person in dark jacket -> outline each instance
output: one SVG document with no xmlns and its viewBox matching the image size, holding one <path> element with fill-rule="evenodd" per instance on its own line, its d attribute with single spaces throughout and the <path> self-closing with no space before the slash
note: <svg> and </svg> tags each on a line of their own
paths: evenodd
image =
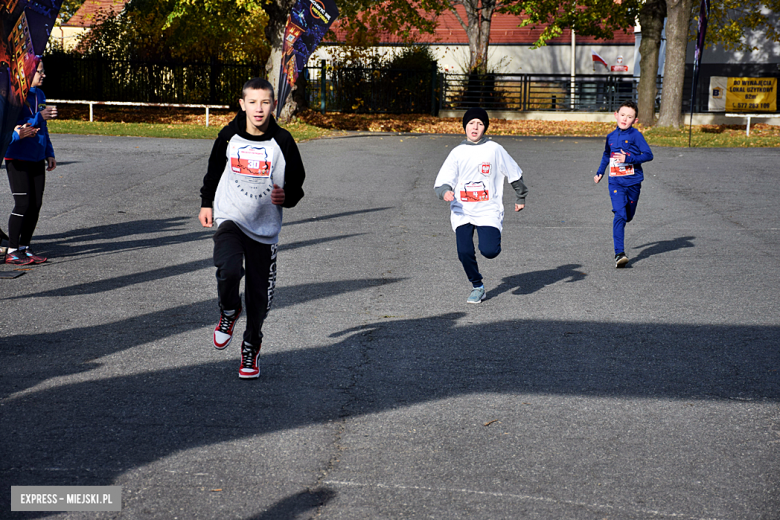
<svg viewBox="0 0 780 520">
<path fill-rule="evenodd" d="M 45 172 L 56 169 L 56 161 L 46 122 L 57 115 L 56 106 L 47 106 L 45 95 L 40 88 L 45 77 L 43 62 L 39 60 L 28 95 L 22 109 L 5 156 L 8 177 L 15 204 L 9 219 L 9 242 L 5 260 L 7 264 L 22 265 L 45 262 L 47 258 L 33 254 L 29 246 L 39 218 L 45 184 Z"/>
</svg>

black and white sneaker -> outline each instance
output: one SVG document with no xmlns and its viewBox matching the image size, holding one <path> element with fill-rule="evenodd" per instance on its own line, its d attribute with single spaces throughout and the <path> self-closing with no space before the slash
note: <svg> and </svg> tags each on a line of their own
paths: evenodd
<svg viewBox="0 0 780 520">
<path fill-rule="evenodd" d="M 229 345 L 232 339 L 234 327 L 242 311 L 241 306 L 237 310 L 233 311 L 231 315 L 227 315 L 223 310 L 221 314 L 220 320 L 214 330 L 213 341 L 214 347 L 218 350 L 223 350 Z"/>
<path fill-rule="evenodd" d="M 616 268 L 621 268 L 625 267 L 629 260 L 625 253 L 621 252 L 615 256 L 615 260 Z"/>
<path fill-rule="evenodd" d="M 257 359 L 260 352 L 260 346 L 255 347 L 244 342 L 242 342 L 241 366 L 239 370 L 239 378 L 248 379 L 258 378 L 260 373 L 257 363 Z"/>
</svg>

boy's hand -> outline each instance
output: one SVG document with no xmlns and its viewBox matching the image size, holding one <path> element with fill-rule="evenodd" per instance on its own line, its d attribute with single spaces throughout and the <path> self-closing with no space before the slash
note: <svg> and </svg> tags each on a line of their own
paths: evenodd
<svg viewBox="0 0 780 520">
<path fill-rule="evenodd" d="M 518 212 L 525 208 L 525 204 L 515 204 L 514 207 L 514 211 L 517 212 Z"/>
<path fill-rule="evenodd" d="M 626 155 L 624 151 L 621 148 L 621 153 L 619 154 L 615 154 L 614 157 L 619 163 L 624 163 L 626 159 Z"/>
<path fill-rule="evenodd" d="M 450 202 L 454 201 L 454 192 L 452 191 L 448 191 L 444 193 L 443 198 L 444 201 Z"/>
<path fill-rule="evenodd" d="M 45 109 L 41 112 L 41 114 L 44 119 L 44 120 L 48 120 L 56 118 L 58 114 L 57 107 L 53 105 L 47 105 Z"/>
<path fill-rule="evenodd" d="M 593 179 L 594 179 L 594 183 L 599 183 L 603 175 L 595 175 Z"/>
<path fill-rule="evenodd" d="M 56 167 L 56 159 L 53 157 L 48 157 L 46 158 L 47 166 L 47 171 L 51 171 L 55 169 Z"/>
<path fill-rule="evenodd" d="M 199 220 L 202 226 L 209 228 L 213 227 L 213 208 L 205 207 L 201 207 L 199 215 Z"/>
<path fill-rule="evenodd" d="M 14 129 L 18 134 L 20 139 L 23 139 L 31 136 L 36 135 L 39 129 L 35 127 L 33 127 L 28 123 L 16 126 Z"/>
<path fill-rule="evenodd" d="M 271 202 L 275 205 L 283 205 L 285 198 L 285 194 L 284 189 L 279 187 L 278 185 L 274 184 L 271 194 Z"/>
</svg>

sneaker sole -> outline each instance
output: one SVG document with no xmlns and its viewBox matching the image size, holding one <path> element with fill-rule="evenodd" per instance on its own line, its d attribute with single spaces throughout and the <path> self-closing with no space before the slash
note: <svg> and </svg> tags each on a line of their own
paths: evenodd
<svg viewBox="0 0 780 520">
<path fill-rule="evenodd" d="M 478 304 L 482 303 L 485 299 L 485 296 L 483 296 L 480 300 L 476 301 L 467 300 L 467 303 L 470 304 Z"/>
<path fill-rule="evenodd" d="M 217 341 L 213 341 L 213 345 L 215 349 L 220 351 L 225 349 L 229 346 L 232 341 L 232 337 L 223 345 L 219 346 L 216 342 Z"/>
<path fill-rule="evenodd" d="M 629 261 L 630 260 L 626 257 L 624 258 L 622 258 L 616 262 L 616 268 L 621 268 L 625 266 Z"/>
<path fill-rule="evenodd" d="M 245 375 L 239 372 L 239 378 L 242 379 L 255 379 L 259 378 L 260 374 L 259 371 L 257 374 L 251 375 Z"/>
</svg>

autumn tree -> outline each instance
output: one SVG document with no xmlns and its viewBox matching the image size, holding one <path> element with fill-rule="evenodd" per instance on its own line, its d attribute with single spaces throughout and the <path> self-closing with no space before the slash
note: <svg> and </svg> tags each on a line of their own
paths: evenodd
<svg viewBox="0 0 780 520">
<path fill-rule="evenodd" d="M 267 15 L 260 5 L 260 0 L 213 0 L 208 3 L 198 2 L 184 11 L 174 0 L 131 0 L 120 15 L 109 12 L 100 12 L 91 31 L 82 36 L 79 48 L 84 54 L 99 55 L 122 59 L 181 59 L 191 61 L 203 61 L 213 57 L 223 59 L 261 60 L 268 56 L 268 44 L 262 36 L 267 20 Z"/>
<path fill-rule="evenodd" d="M 777 17 L 780 12 L 780 0 L 726 0 L 722 2 L 712 2 L 704 48 L 717 44 L 728 50 L 748 52 L 756 49 L 747 36 L 752 32 L 761 33 L 766 41 L 780 43 L 780 35 L 777 24 Z M 662 126 L 679 127 L 682 119 L 683 83 L 684 79 L 687 45 L 696 35 L 696 25 L 690 22 L 698 19 L 699 3 L 694 0 L 667 0 L 667 45 L 664 72 L 664 80 L 660 113 L 657 125 Z M 645 61 L 643 54 L 641 75 L 646 78 Z M 658 70 L 656 61 L 654 70 Z"/>
</svg>

